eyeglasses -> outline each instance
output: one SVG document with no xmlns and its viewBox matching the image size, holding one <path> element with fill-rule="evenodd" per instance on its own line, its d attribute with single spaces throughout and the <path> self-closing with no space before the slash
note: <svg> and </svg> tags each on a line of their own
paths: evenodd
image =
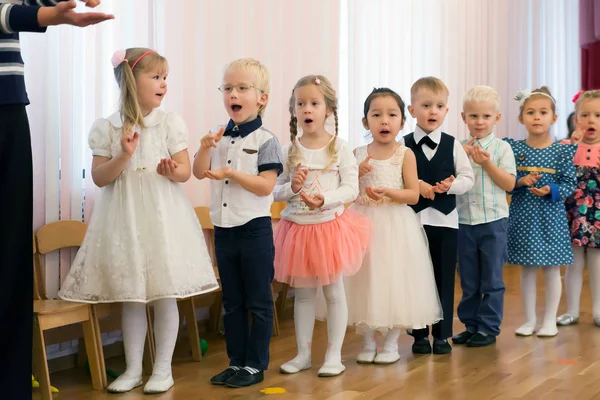
<svg viewBox="0 0 600 400">
<path fill-rule="evenodd" d="M 261 93 L 265 92 L 261 89 L 255 86 L 249 85 L 242 84 L 238 85 L 222 85 L 217 89 L 223 93 L 230 93 L 235 89 L 240 93 L 245 93 L 249 91 L 251 89 L 256 89 L 260 91 Z"/>
</svg>

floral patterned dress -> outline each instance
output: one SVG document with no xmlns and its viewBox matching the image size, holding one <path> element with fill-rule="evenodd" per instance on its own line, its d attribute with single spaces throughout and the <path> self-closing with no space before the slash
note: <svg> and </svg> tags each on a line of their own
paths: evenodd
<svg viewBox="0 0 600 400">
<path fill-rule="evenodd" d="M 578 146 L 574 161 L 576 167 L 577 187 L 573 195 L 566 199 L 566 205 L 567 215 L 572 243 L 573 246 L 595 248 L 600 248 L 600 183 L 599 179 L 600 169 L 599 163 L 600 149 L 600 144 L 588 145 L 583 143 Z"/>
</svg>

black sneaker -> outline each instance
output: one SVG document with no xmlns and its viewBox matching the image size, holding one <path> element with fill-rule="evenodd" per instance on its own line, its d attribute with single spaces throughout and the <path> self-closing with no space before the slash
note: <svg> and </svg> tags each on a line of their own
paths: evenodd
<svg viewBox="0 0 600 400">
<path fill-rule="evenodd" d="M 451 353 L 452 349 L 451 345 L 446 341 L 442 342 L 437 342 L 439 341 L 434 340 L 433 349 L 433 354 L 446 354 Z"/>
<path fill-rule="evenodd" d="M 264 380 L 264 374 L 262 370 L 256 373 L 251 373 L 245 369 L 241 369 L 233 376 L 228 379 L 225 383 L 227 387 L 234 388 L 239 388 L 248 387 L 261 382 Z"/>
<path fill-rule="evenodd" d="M 483 347 L 491 345 L 495 343 L 496 343 L 496 337 L 491 335 L 489 335 L 485 336 L 479 333 L 473 335 L 466 343 L 467 348 L 468 347 Z"/>
<path fill-rule="evenodd" d="M 227 380 L 236 374 L 241 369 L 234 369 L 230 367 L 220 373 L 212 377 L 210 381 L 212 385 L 225 385 Z"/>
<path fill-rule="evenodd" d="M 467 330 L 465 330 L 465 331 L 453 337 L 452 336 L 452 341 L 454 344 L 461 345 L 467 343 L 468 340 L 475 335 L 475 333 Z"/>
<path fill-rule="evenodd" d="M 428 338 L 424 338 L 416 340 L 412 346 L 412 352 L 415 354 L 430 354 L 432 350 L 430 342 Z"/>
</svg>

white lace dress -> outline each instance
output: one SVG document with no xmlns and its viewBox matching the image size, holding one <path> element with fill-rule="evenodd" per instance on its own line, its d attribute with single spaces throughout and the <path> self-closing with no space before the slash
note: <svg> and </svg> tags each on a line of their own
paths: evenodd
<svg viewBox="0 0 600 400">
<path fill-rule="evenodd" d="M 388 197 L 376 202 L 365 194 L 365 188 L 369 186 L 403 189 L 402 167 L 406 148 L 402 144 L 389 160 L 370 160 L 373 171 L 359 179 L 360 194 L 351 208 L 369 217 L 373 223 L 373 238 L 370 251 L 365 257 L 362 267 L 356 275 L 345 278 L 345 284 L 349 315 L 349 324 L 356 326 L 359 333 L 365 329 L 375 329 L 386 333 L 388 329 L 396 327 L 423 328 L 442 319 L 441 307 L 437 291 L 426 235 L 416 214 L 408 205 L 395 203 Z M 367 157 L 367 146 L 356 149 L 357 162 L 361 162 Z"/>
<path fill-rule="evenodd" d="M 147 302 L 163 298 L 178 298 L 201 294 L 217 289 L 218 285 L 199 223 L 182 185 L 157 174 L 156 167 L 160 160 L 187 148 L 187 129 L 180 116 L 155 109 L 145 119 L 146 129 L 139 131 L 140 137 L 136 151 L 120 176 L 112 183 L 99 190 L 85 239 L 58 294 L 64 300 L 92 303 L 127 302 Z M 118 113 L 106 119 L 100 119 L 94 123 L 89 136 L 90 147 L 95 156 L 113 157 L 121 151 L 120 139 L 122 134 L 122 126 Z"/>
</svg>

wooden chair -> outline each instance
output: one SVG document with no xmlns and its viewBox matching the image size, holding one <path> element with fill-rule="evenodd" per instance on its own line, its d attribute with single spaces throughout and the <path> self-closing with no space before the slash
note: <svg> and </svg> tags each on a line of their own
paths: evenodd
<svg viewBox="0 0 600 400">
<path fill-rule="evenodd" d="M 93 389 L 98 390 L 103 390 L 107 384 L 102 347 L 98 344 L 97 329 L 98 321 L 90 305 L 60 300 L 50 300 L 46 298 L 43 282 L 44 270 L 41 256 L 61 249 L 79 246 L 86 230 L 85 224 L 77 221 L 60 221 L 43 226 L 38 232 L 34 244 L 34 338 L 33 343 L 34 363 L 37 379 L 40 385 L 41 396 L 43 400 L 51 400 L 52 396 L 49 373 L 46 355 L 46 344 L 44 336 L 44 331 L 77 323 L 82 323 L 85 348 L 89 362 Z"/>
<path fill-rule="evenodd" d="M 289 287 L 289 285 L 285 283 L 277 282 L 273 282 L 273 289 L 274 293 L 279 293 L 275 305 L 275 307 L 279 316 L 283 315 L 286 305 Z M 274 202 L 271 207 L 271 217 L 273 221 L 281 221 L 281 212 L 286 206 L 286 202 Z"/>
<path fill-rule="evenodd" d="M 178 300 L 178 305 L 180 316 L 186 320 L 186 326 L 188 338 L 193 361 L 202 361 L 202 355 L 200 343 L 200 337 L 196 317 L 196 309 L 203 307 L 209 307 L 210 310 L 209 315 L 208 330 L 217 332 L 218 328 L 222 305 L 222 292 L 220 288 L 217 290 L 204 294 L 181 299 Z M 214 252 L 214 227 L 209 216 L 207 207 L 196 207 L 195 212 L 203 231 L 209 230 L 210 234 L 206 238 L 207 248 L 212 261 L 215 274 L 218 280 L 218 271 L 216 267 L 216 260 Z"/>
</svg>

